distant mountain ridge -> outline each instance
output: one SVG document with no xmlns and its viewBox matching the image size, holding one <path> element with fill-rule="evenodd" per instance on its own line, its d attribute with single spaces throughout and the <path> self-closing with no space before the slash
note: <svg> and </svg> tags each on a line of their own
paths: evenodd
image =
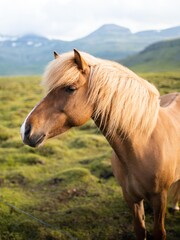
<svg viewBox="0 0 180 240">
<path fill-rule="evenodd" d="M 84 37 L 73 41 L 51 40 L 45 37 L 32 34 L 29 34 L 21 37 L 7 36 L 0 35 L 0 75 L 24 75 L 41 74 L 43 71 L 45 66 L 52 58 L 52 52 L 55 50 L 61 53 L 70 51 L 74 48 L 87 52 L 97 57 L 99 57 L 113 60 L 122 59 L 139 52 L 149 45 L 156 42 L 169 39 L 180 38 L 180 26 L 175 27 L 158 31 L 154 30 L 150 31 L 144 31 L 133 33 L 128 29 L 114 24 L 106 24 Z"/>
<path fill-rule="evenodd" d="M 84 37 L 85 39 L 90 38 L 103 37 L 122 36 L 132 34 L 130 30 L 127 28 L 123 27 L 113 24 L 108 24 L 104 25 L 99 28 L 85 37 Z"/>
</svg>

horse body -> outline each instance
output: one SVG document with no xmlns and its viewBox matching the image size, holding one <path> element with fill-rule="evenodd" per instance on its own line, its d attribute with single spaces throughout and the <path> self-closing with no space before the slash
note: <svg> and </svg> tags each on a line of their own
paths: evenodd
<svg viewBox="0 0 180 240">
<path fill-rule="evenodd" d="M 156 88 L 126 68 L 118 64 L 98 59 L 84 53 L 82 55 L 74 49 L 74 53 L 66 54 L 60 57 L 56 54 L 55 59 L 49 66 L 44 76 L 44 81 L 45 85 L 48 89 L 48 94 L 34 109 L 28 116 L 22 126 L 21 132 L 24 143 L 34 147 L 40 145 L 47 139 L 66 131 L 72 127 L 82 125 L 91 117 L 105 136 L 113 149 L 112 166 L 114 174 L 118 181 L 122 187 L 124 197 L 132 211 L 134 220 L 134 228 L 138 240 L 146 240 L 145 217 L 143 203 L 144 199 L 148 200 L 152 205 L 154 213 L 154 240 L 166 240 L 166 235 L 164 226 L 164 222 L 167 199 L 167 192 L 172 184 L 173 206 L 178 209 L 178 201 L 180 197 L 180 171 L 179 167 L 180 155 L 180 94 L 171 94 L 163 96 L 159 104 L 159 93 Z"/>
<path fill-rule="evenodd" d="M 141 138 L 131 141 L 131 139 L 121 139 L 118 135 L 111 141 L 111 145 L 114 150 L 112 161 L 112 165 L 114 174 L 119 183 L 122 187 L 123 193 L 127 203 L 132 210 L 134 218 L 135 231 L 138 239 L 146 239 L 146 232 L 145 227 L 143 201 L 144 199 L 151 203 L 155 214 L 154 233 L 154 239 L 165 239 L 164 219 L 165 217 L 167 192 L 172 183 L 176 182 L 177 187 L 180 188 L 180 182 L 177 181 L 180 179 L 180 157 L 179 159 L 180 150 L 179 146 L 180 140 L 180 132 L 177 128 L 178 124 L 180 121 L 180 116 L 177 115 L 180 104 L 179 100 L 180 96 L 177 95 L 176 99 L 166 108 L 160 108 L 157 125 L 145 144 Z M 174 200 L 174 206 L 177 206 L 178 198 Z M 174 112 L 175 118 L 171 117 Z M 180 192 L 176 194 L 180 195 Z"/>
</svg>

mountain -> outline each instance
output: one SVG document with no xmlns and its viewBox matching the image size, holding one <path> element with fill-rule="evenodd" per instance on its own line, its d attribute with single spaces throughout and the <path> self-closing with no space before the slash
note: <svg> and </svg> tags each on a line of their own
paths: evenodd
<svg viewBox="0 0 180 240">
<path fill-rule="evenodd" d="M 128 39 L 132 38 L 133 35 L 129 29 L 113 24 L 106 24 L 108 25 L 104 25 L 84 38 L 73 41 L 72 44 L 82 51 L 86 51 L 93 55 L 101 58 L 105 58 L 114 60 L 120 58 L 118 57 L 123 58 L 133 53 L 138 51 L 137 46 L 130 47 L 127 40 Z"/>
<path fill-rule="evenodd" d="M 133 70 L 140 71 L 146 71 L 150 72 L 159 71 L 168 71 L 179 70 L 180 72 L 180 38 L 178 39 L 172 40 L 168 40 L 155 43 L 149 46 L 139 53 L 120 61 L 122 63 L 126 66 L 132 68 Z"/>
<path fill-rule="evenodd" d="M 136 33 L 132 33 L 129 29 L 113 24 L 106 24 L 96 30 L 83 38 L 72 41 L 52 40 L 42 36 L 31 34 L 19 37 L 12 37 L 0 35 L 0 75 L 24 75 L 41 74 L 47 64 L 53 57 L 53 51 L 55 50 L 60 53 L 70 51 L 74 48 L 88 52 L 93 55 L 99 57 L 113 60 L 122 59 L 141 51 L 150 44 L 158 41 L 180 37 L 180 26 L 159 31 L 151 30 L 153 31 L 143 31 Z"/>
<path fill-rule="evenodd" d="M 7 40 L 16 41 L 17 39 L 17 37 L 15 36 L 9 36 L 0 34 L 0 42 L 3 41 L 9 41 Z"/>
<path fill-rule="evenodd" d="M 27 35 L 20 37 L 15 40 L 8 40 L 0 42 L 0 75 L 26 75 L 39 74 L 43 72 L 45 66 L 52 58 L 52 54 L 55 49 L 65 48 L 66 42 L 58 40 L 54 40 L 52 41 L 44 37 L 31 34 L 32 35 Z"/>
<path fill-rule="evenodd" d="M 133 34 L 129 29 L 113 24 L 106 24 L 101 27 L 87 36 L 81 39 L 72 42 L 72 45 L 76 46 L 80 50 L 89 52 L 89 53 L 98 57 L 114 60 L 126 58 L 128 56 L 138 52 L 142 50 L 150 44 L 158 41 L 180 37 L 180 26 L 159 31 L 154 30 L 137 32 Z"/>
<path fill-rule="evenodd" d="M 113 40 L 120 37 L 130 35 L 131 33 L 131 31 L 127 28 L 123 27 L 113 24 L 105 24 L 84 38 L 86 40 L 97 40 L 97 38 L 100 38 L 100 40 L 105 39 L 111 39 Z"/>
<path fill-rule="evenodd" d="M 148 37 L 155 38 L 164 38 L 162 37 L 168 38 L 170 39 L 175 38 L 180 35 L 180 27 L 174 27 L 170 28 L 162 30 L 153 30 L 143 31 L 135 33 L 136 36 Z"/>
</svg>

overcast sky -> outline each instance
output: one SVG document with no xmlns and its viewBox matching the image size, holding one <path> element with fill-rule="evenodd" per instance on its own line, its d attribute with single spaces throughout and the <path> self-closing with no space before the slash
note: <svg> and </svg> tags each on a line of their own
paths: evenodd
<svg viewBox="0 0 180 240">
<path fill-rule="evenodd" d="M 180 25 L 180 0 L 0 0 L 0 34 L 7 35 L 21 35 L 29 33 L 33 33 L 50 37 L 66 40 L 70 40 L 82 37 L 88 34 L 104 24 L 112 23 L 129 28 L 131 31 L 135 32 L 148 29 L 157 29 L 157 30 Z"/>
</svg>

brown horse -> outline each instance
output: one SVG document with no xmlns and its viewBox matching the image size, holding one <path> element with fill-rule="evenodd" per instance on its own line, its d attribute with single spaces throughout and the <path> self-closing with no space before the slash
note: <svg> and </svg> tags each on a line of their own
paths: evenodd
<svg viewBox="0 0 180 240">
<path fill-rule="evenodd" d="M 180 171 L 179 167 L 180 155 L 180 93 L 175 93 L 169 94 L 160 98 L 158 90 L 152 85 L 128 69 L 117 63 L 98 59 L 86 53 L 79 53 L 76 49 L 74 52 L 66 53 L 60 56 L 55 52 L 55 59 L 49 65 L 44 75 L 43 83 L 47 90 L 47 94 L 29 114 L 25 120 L 21 128 L 21 134 L 24 143 L 34 147 L 41 145 L 44 141 L 66 131 L 72 127 L 79 126 L 87 122 L 91 117 L 107 139 L 113 150 L 112 165 L 114 174 L 118 181 L 122 187 L 124 198 L 131 209 L 133 214 L 135 233 L 138 240 L 146 240 L 145 217 L 143 203 L 144 199 L 149 201 L 152 206 L 154 214 L 154 230 L 153 235 L 155 240 L 166 240 L 166 234 L 164 226 L 164 222 L 167 200 L 167 193 L 171 186 L 171 194 L 174 208 L 178 210 L 178 201 L 180 197 Z"/>
</svg>

